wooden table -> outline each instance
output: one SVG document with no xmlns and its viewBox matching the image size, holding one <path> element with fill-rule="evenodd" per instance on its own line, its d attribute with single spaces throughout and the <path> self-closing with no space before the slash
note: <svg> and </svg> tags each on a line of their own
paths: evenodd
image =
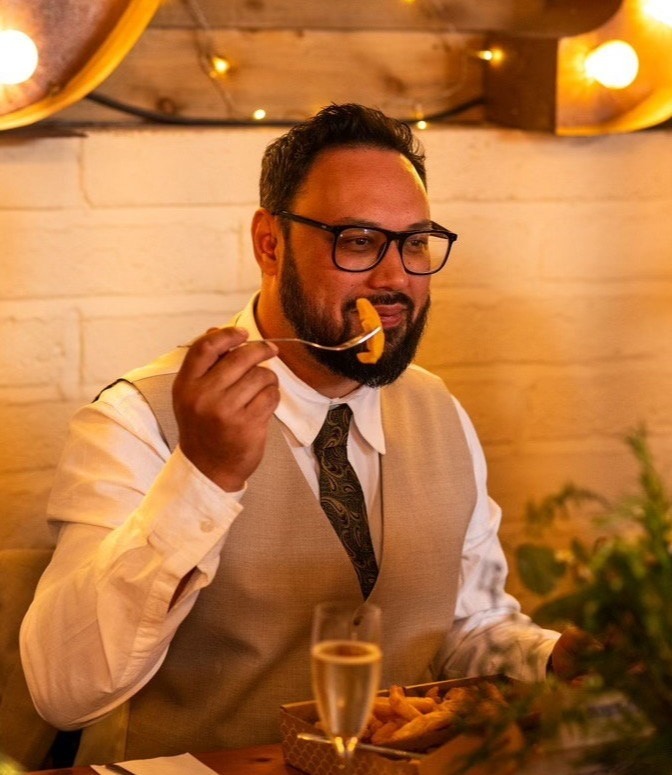
<svg viewBox="0 0 672 775">
<path fill-rule="evenodd" d="M 272 744 L 233 750 L 227 750 L 211 753 L 201 753 L 193 755 L 220 775 L 302 775 L 300 771 L 284 763 L 280 744 Z M 96 772 L 86 765 L 77 767 L 42 771 L 27 775 L 91 775 Z"/>
<path fill-rule="evenodd" d="M 220 775 L 306 775 L 303 772 L 284 763 L 281 747 L 278 743 L 238 749 L 224 750 L 216 752 L 194 754 L 194 756 Z M 576 766 L 565 752 L 559 751 L 529 763 L 520 770 L 516 770 L 517 775 L 615 775 L 615 770 L 603 768 L 596 765 L 590 765 L 585 769 Z M 98 775 L 93 769 L 87 766 L 37 771 L 23 775 Z M 482 775 L 491 771 L 486 762 L 485 769 L 478 767 L 477 771 Z"/>
</svg>

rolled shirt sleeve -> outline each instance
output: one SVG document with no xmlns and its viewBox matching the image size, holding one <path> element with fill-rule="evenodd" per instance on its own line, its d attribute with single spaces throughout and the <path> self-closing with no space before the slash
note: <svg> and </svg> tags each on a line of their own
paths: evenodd
<svg viewBox="0 0 672 775">
<path fill-rule="evenodd" d="M 194 605 L 199 590 L 211 582 L 218 568 L 221 546 L 232 523 L 241 510 L 240 493 L 225 493 L 193 466 L 178 447 L 172 454 L 164 443 L 152 411 L 133 387 L 121 382 L 103 394 L 102 399 L 80 410 L 73 419 L 49 504 L 49 519 L 60 535 L 54 556 L 39 584 L 21 630 L 21 652 L 28 685 L 38 711 L 49 722 L 62 729 L 81 727 L 99 718 L 137 692 L 158 671 L 174 633 Z M 178 600 L 173 600 L 184 577 L 189 579 Z"/>
<path fill-rule="evenodd" d="M 531 681 L 544 680 L 547 663 L 559 633 L 539 627 L 522 613 L 519 602 L 504 590 L 509 568 L 498 535 L 502 515 L 500 507 L 489 497 L 487 490 L 487 468 L 484 454 L 472 423 L 459 402 L 455 401 L 473 460 L 477 491 L 477 500 L 465 540 L 461 563 L 460 586 L 454 622 L 447 635 L 445 647 L 439 661 L 441 673 L 446 676 L 505 673 L 520 680 Z"/>
</svg>

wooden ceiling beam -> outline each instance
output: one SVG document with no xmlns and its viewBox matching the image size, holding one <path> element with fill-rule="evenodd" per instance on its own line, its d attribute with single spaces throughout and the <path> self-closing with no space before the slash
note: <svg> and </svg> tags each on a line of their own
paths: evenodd
<svg viewBox="0 0 672 775">
<path fill-rule="evenodd" d="M 184 27 L 193 24 L 189 5 L 195 3 L 212 28 L 247 29 L 393 30 L 460 32 L 508 31 L 564 35 L 579 34 L 602 24 L 618 10 L 621 0 L 477 0 L 405 0 L 339 0 L 336 4 L 314 0 L 168 0 L 163 3 L 152 24 L 156 28 Z"/>
</svg>

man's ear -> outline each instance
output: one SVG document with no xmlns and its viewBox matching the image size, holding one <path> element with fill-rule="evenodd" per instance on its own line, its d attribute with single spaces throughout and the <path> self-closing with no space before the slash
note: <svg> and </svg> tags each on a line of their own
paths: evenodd
<svg viewBox="0 0 672 775">
<path fill-rule="evenodd" d="M 278 273 L 278 262 L 276 252 L 280 235 L 278 221 L 265 209 L 261 208 L 256 211 L 253 217 L 251 229 L 253 246 L 256 260 L 263 274 L 274 275 Z"/>
</svg>

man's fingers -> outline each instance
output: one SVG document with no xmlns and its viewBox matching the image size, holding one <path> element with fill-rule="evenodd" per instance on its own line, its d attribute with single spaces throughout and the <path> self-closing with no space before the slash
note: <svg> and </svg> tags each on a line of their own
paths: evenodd
<svg viewBox="0 0 672 775">
<path fill-rule="evenodd" d="M 246 425 L 260 419 L 248 410 L 258 394 L 270 388 L 273 392 L 277 390 L 278 379 L 274 372 L 269 369 L 258 366 L 254 366 L 249 370 L 241 374 L 235 382 L 228 367 L 226 378 L 218 381 L 214 377 L 206 376 L 199 383 L 194 383 L 190 389 L 181 395 L 188 400 L 195 415 L 204 417 L 213 415 L 228 423 L 239 424 L 244 431 Z"/>
<path fill-rule="evenodd" d="M 560 679 L 570 680 L 582 674 L 585 670 L 586 656 L 600 652 L 604 647 L 593 636 L 582 630 L 573 626 L 569 626 L 565 629 L 556 643 L 551 656 L 551 663 L 553 671 Z"/>
<path fill-rule="evenodd" d="M 189 347 L 182 364 L 180 371 L 180 376 L 186 379 L 197 379 L 207 372 L 224 355 L 247 340 L 248 333 L 244 329 L 233 327 L 226 327 L 218 329 L 209 329 L 207 333 L 197 338 Z"/>
<path fill-rule="evenodd" d="M 223 398 L 224 402 L 231 401 L 231 410 L 247 413 L 258 395 L 268 389 L 272 392 L 278 392 L 278 380 L 276 374 L 269 369 L 258 366 L 243 374 L 238 381 L 231 385 L 224 391 Z"/>
<path fill-rule="evenodd" d="M 278 405 L 280 400 L 280 392 L 277 384 L 277 380 L 274 381 L 260 389 L 247 404 L 245 408 L 246 414 L 259 422 L 264 423 L 268 421 L 274 412 Z"/>
<path fill-rule="evenodd" d="M 269 421 L 280 399 L 277 376 L 271 369 L 262 366 L 263 362 L 277 354 L 277 346 L 266 342 L 246 343 L 247 332 L 236 327 L 209 331 L 193 343 L 174 382 L 173 391 L 174 410 L 180 433 L 180 447 L 188 459 L 207 476 L 226 491 L 238 491 L 257 466 L 263 453 Z"/>
<path fill-rule="evenodd" d="M 265 342 L 250 342 L 234 348 L 216 362 L 203 377 L 209 386 L 213 389 L 225 390 L 233 384 L 245 379 L 257 370 L 260 364 L 276 355 L 278 351 L 276 345 Z M 263 369 L 263 373 L 267 373 L 269 369 Z"/>
<path fill-rule="evenodd" d="M 256 342 L 240 347 L 247 340 L 248 332 L 243 329 L 229 327 L 220 329 L 213 329 L 199 338 L 191 345 L 182 365 L 179 376 L 181 381 L 197 380 L 203 377 L 220 379 L 226 373 L 224 385 L 234 382 L 253 367 L 277 354 L 278 349 L 274 344 L 266 342 Z"/>
</svg>

